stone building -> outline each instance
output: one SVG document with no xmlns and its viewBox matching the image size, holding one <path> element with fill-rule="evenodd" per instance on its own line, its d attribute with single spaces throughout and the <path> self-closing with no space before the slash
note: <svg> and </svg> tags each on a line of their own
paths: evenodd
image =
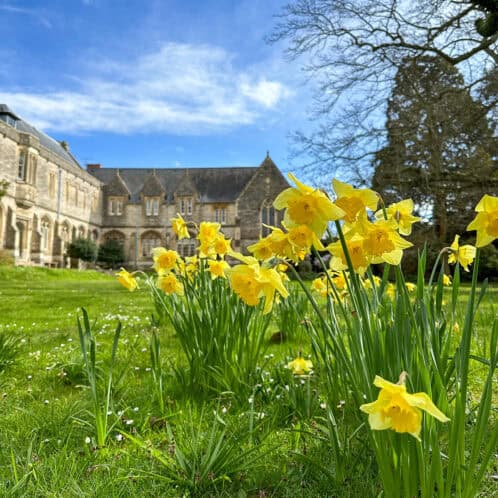
<svg viewBox="0 0 498 498">
<path fill-rule="evenodd" d="M 18 117 L 6 105 L 0 105 L 0 179 L 8 182 L 7 192 L 0 200 L 0 248 L 12 251 L 17 264 L 34 264 L 66 267 L 65 249 L 68 243 L 79 237 L 88 237 L 99 243 L 111 238 L 119 240 L 125 249 L 126 265 L 133 267 L 150 266 L 152 247 L 163 246 L 177 249 L 183 256 L 195 254 L 196 239 L 177 241 L 171 227 L 170 219 L 180 213 L 188 222 L 215 221 L 220 223 L 226 236 L 232 239 L 234 249 L 243 251 L 265 233 L 264 224 L 277 225 L 281 215 L 271 206 L 276 196 L 289 185 L 268 154 L 259 167 L 145 169 L 141 168 L 105 168 L 98 164 L 89 164 L 85 171 L 71 154 L 66 143 L 53 140 Z"/>
</svg>

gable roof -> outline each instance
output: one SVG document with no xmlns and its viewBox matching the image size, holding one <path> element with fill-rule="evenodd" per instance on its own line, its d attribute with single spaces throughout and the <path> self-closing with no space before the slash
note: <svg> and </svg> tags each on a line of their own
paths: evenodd
<svg viewBox="0 0 498 498">
<path fill-rule="evenodd" d="M 131 193 L 128 187 L 121 177 L 119 169 L 114 170 L 114 174 L 110 180 L 105 184 L 104 188 L 109 195 L 115 195 L 120 196 L 124 195 L 129 196 Z"/>
<path fill-rule="evenodd" d="M 15 119 L 15 129 L 23 133 L 27 133 L 37 138 L 42 146 L 66 161 L 77 166 L 79 169 L 81 167 L 77 160 L 73 157 L 71 153 L 67 150 L 58 142 L 29 124 L 25 121 L 17 116 L 6 104 L 0 104 L 0 115 L 8 115 Z"/>
<path fill-rule="evenodd" d="M 165 193 L 165 189 L 156 175 L 154 169 L 153 172 L 146 177 L 144 183 L 142 187 L 141 192 L 144 196 L 161 196 Z"/>
<path fill-rule="evenodd" d="M 164 189 L 167 201 L 172 202 L 174 194 L 184 181 L 187 176 L 195 188 L 201 202 L 231 202 L 235 201 L 258 169 L 257 167 L 230 167 L 226 168 L 180 168 L 166 168 L 162 169 L 138 168 L 125 168 L 119 170 L 119 176 L 126 185 L 131 194 L 131 202 L 140 202 L 140 196 L 147 178 L 155 171 L 155 175 Z M 89 173 L 108 185 L 118 170 L 114 168 L 99 168 Z"/>
</svg>

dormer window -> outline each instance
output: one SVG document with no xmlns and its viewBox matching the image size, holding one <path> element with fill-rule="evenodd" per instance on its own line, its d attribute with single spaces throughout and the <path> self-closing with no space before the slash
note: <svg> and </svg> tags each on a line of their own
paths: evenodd
<svg viewBox="0 0 498 498">
<path fill-rule="evenodd" d="M 185 215 L 191 215 L 193 211 L 193 201 L 192 197 L 184 197 L 180 198 L 180 214 Z"/>
<path fill-rule="evenodd" d="M 159 208 L 160 198 L 158 197 L 145 197 L 145 212 L 146 216 L 158 216 L 159 214 Z"/>
<path fill-rule="evenodd" d="M 123 206 L 123 202 L 122 197 L 110 197 L 108 201 L 108 214 L 111 216 L 118 216 L 122 214 Z"/>
<path fill-rule="evenodd" d="M 222 225 L 226 223 L 226 207 L 219 207 L 219 206 L 215 208 L 215 214 L 214 219 L 215 217 L 215 222 L 222 224 Z"/>
</svg>

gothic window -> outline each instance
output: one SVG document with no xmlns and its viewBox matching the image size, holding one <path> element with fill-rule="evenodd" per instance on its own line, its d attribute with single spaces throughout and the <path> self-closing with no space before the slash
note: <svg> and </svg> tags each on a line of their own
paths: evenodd
<svg viewBox="0 0 498 498">
<path fill-rule="evenodd" d="M 54 172 L 50 172 L 49 175 L 48 188 L 49 192 L 49 196 L 53 199 L 55 198 L 56 188 L 56 175 Z"/>
<path fill-rule="evenodd" d="M 17 257 L 22 258 L 24 255 L 25 238 L 26 228 L 24 222 L 18 222 L 16 226 L 17 229 L 15 237 L 15 253 Z"/>
<path fill-rule="evenodd" d="M 125 235 L 121 232 L 117 230 L 111 230 L 104 235 L 104 238 L 106 241 L 111 240 L 115 240 L 119 242 L 124 245 L 125 239 Z"/>
<path fill-rule="evenodd" d="M 261 210 L 261 233 L 263 237 L 267 236 L 272 231 L 266 226 L 270 226 L 274 227 L 278 225 L 278 214 L 273 206 L 272 201 L 268 200 L 264 200 Z"/>
<path fill-rule="evenodd" d="M 121 197 L 109 197 L 108 204 L 108 214 L 112 216 L 118 216 L 122 214 L 123 206 L 123 201 Z"/>
<path fill-rule="evenodd" d="M 67 244 L 70 240 L 70 228 L 68 224 L 64 223 L 61 227 L 60 233 L 61 247 L 61 255 L 64 255 L 65 253 L 66 248 Z"/>
<path fill-rule="evenodd" d="M 146 216 L 158 216 L 159 214 L 159 197 L 145 197 L 145 208 Z"/>
<path fill-rule="evenodd" d="M 25 181 L 26 180 L 27 160 L 27 155 L 26 151 L 22 150 L 19 152 L 18 171 L 18 179 Z"/>
<path fill-rule="evenodd" d="M 49 252 L 49 243 L 50 227 L 50 223 L 47 219 L 43 219 L 41 223 L 41 227 L 40 231 L 41 233 L 40 248 L 43 253 Z"/>
<path fill-rule="evenodd" d="M 217 222 L 221 224 L 225 224 L 226 222 L 226 208 L 224 207 L 216 207 L 215 210 L 215 222 Z"/>
<path fill-rule="evenodd" d="M 192 256 L 195 254 L 195 250 L 196 246 L 195 241 L 192 239 L 184 239 L 177 242 L 177 252 L 181 255 L 179 256 L 186 257 Z"/>
<path fill-rule="evenodd" d="M 191 215 L 193 212 L 193 201 L 192 197 L 181 197 L 180 200 L 180 214 L 185 215 Z"/>
<path fill-rule="evenodd" d="M 29 173 L 30 183 L 34 185 L 36 185 L 37 165 L 38 160 L 36 156 L 32 155 L 30 158 L 30 169 Z"/>
<path fill-rule="evenodd" d="M 162 243 L 160 235 L 156 232 L 147 232 L 142 235 L 142 256 L 148 258 L 152 256 L 152 250 L 157 247 L 160 247 Z"/>
</svg>

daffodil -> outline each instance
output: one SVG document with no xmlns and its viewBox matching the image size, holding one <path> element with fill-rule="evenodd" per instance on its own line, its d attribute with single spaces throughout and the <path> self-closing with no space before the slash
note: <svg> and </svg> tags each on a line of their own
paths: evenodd
<svg viewBox="0 0 498 498">
<path fill-rule="evenodd" d="M 158 248 L 153 248 L 152 252 L 154 264 L 153 265 L 154 270 L 158 273 L 162 271 L 168 271 L 172 270 L 176 266 L 179 256 L 177 252 L 173 250 L 168 250 L 162 247 L 156 247 Z"/>
<path fill-rule="evenodd" d="M 219 234 L 220 227 L 221 227 L 220 223 L 202 221 L 199 226 L 199 231 L 198 238 L 201 244 L 208 245 L 212 244 Z"/>
<path fill-rule="evenodd" d="M 434 404 L 428 395 L 422 392 L 413 394 L 407 392 L 404 380 L 406 374 L 404 372 L 400 377 L 400 382 L 397 384 L 392 383 L 378 376 L 375 377 L 374 385 L 380 388 L 381 390 L 376 401 L 361 405 L 360 410 L 368 414 L 370 427 L 374 430 L 380 430 L 391 429 L 399 433 L 408 433 L 420 441 L 420 435 L 422 420 L 422 410 L 426 412 L 441 422 L 446 422 L 450 419 L 444 415 Z"/>
<path fill-rule="evenodd" d="M 259 302 L 260 296 L 262 289 L 262 284 L 257 280 L 254 265 L 239 264 L 231 269 L 229 275 L 232 289 L 244 302 L 250 306 L 256 306 Z"/>
<path fill-rule="evenodd" d="M 377 209 L 379 198 L 376 192 L 369 189 L 356 189 L 351 185 L 341 182 L 337 179 L 333 179 L 332 184 L 337 197 L 335 204 L 345 212 L 344 219 L 347 223 L 354 223 L 356 220 L 367 208 L 373 211 Z"/>
<path fill-rule="evenodd" d="M 225 255 L 230 251 L 231 247 L 231 240 L 229 239 L 224 239 L 226 238 L 222 235 L 218 235 L 220 236 L 216 237 L 213 243 L 213 249 L 216 255 L 223 256 Z"/>
<path fill-rule="evenodd" d="M 311 290 L 318 293 L 321 297 L 326 297 L 330 290 L 330 289 L 327 282 L 325 277 L 318 277 L 311 282 Z"/>
<path fill-rule="evenodd" d="M 415 291 L 417 287 L 414 283 L 408 282 L 407 281 L 405 285 L 408 292 L 413 292 Z"/>
<path fill-rule="evenodd" d="M 387 219 L 394 220 L 397 224 L 399 233 L 403 235 L 410 235 L 412 231 L 412 225 L 422 219 L 419 217 L 413 216 L 414 204 L 412 199 L 406 199 L 397 203 L 393 203 L 386 208 Z M 385 219 L 384 212 L 380 209 L 375 215 L 376 218 L 380 220 Z"/>
<path fill-rule="evenodd" d="M 269 235 L 268 237 L 262 238 L 257 242 L 247 247 L 247 250 L 254 255 L 257 259 L 262 260 L 267 260 L 273 257 L 275 253 L 272 246 L 272 242 Z"/>
<path fill-rule="evenodd" d="M 169 295 L 174 294 L 183 295 L 184 291 L 183 285 L 172 272 L 161 272 L 158 277 L 156 284 L 158 288 L 162 290 Z"/>
<path fill-rule="evenodd" d="M 123 286 L 130 291 L 135 291 L 138 287 L 137 281 L 133 275 L 123 268 L 119 269 L 121 270 L 115 275 L 118 277 L 118 282 Z"/>
<path fill-rule="evenodd" d="M 477 234 L 476 247 L 482 247 L 489 244 L 498 238 L 498 197 L 494 197 L 489 195 L 484 195 L 474 210 L 478 213 L 472 222 L 468 225 L 467 230 L 470 231 L 476 230 Z"/>
<path fill-rule="evenodd" d="M 391 220 L 377 221 L 374 223 L 369 222 L 365 217 L 361 223 L 363 234 L 363 249 L 372 263 L 376 264 L 384 262 L 393 265 L 399 265 L 401 261 L 403 250 L 414 245 L 401 237 L 396 230 L 396 223 Z"/>
<path fill-rule="evenodd" d="M 442 277 L 443 285 L 446 286 L 450 286 L 452 283 L 451 276 L 447 275 L 448 274 L 443 274 L 443 279 Z"/>
<path fill-rule="evenodd" d="M 324 250 L 324 247 L 314 231 L 310 229 L 307 225 L 300 225 L 294 227 L 289 230 L 288 234 L 288 238 L 291 243 L 299 250 L 303 250 L 308 252 L 312 246 L 319 250 Z"/>
<path fill-rule="evenodd" d="M 288 298 L 288 292 L 283 284 L 281 274 L 276 270 L 272 268 L 262 268 L 254 258 L 241 256 L 245 262 L 230 269 L 229 274 L 231 286 L 234 292 L 247 304 L 251 306 L 256 306 L 259 302 L 260 298 L 264 297 L 264 303 L 263 314 L 269 313 L 272 308 L 276 293 L 277 292 L 284 298 Z"/>
<path fill-rule="evenodd" d="M 284 216 L 284 225 L 290 228 L 301 225 L 306 225 L 320 238 L 323 234 L 329 222 L 340 219 L 344 216 L 344 211 L 335 205 L 324 192 L 306 185 L 297 180 L 293 174 L 289 172 L 289 178 L 295 183 L 296 187 L 292 187 L 285 190 L 278 195 L 273 204 L 276 209 L 286 209 Z"/>
<path fill-rule="evenodd" d="M 208 270 L 210 273 L 213 280 L 217 278 L 226 278 L 225 272 L 230 266 L 226 261 L 220 260 L 208 260 Z"/>
<path fill-rule="evenodd" d="M 190 235 L 187 226 L 187 224 L 180 214 L 177 213 L 177 218 L 172 218 L 171 220 L 172 228 L 178 239 L 179 240 L 186 238 L 190 238 Z"/>
<path fill-rule="evenodd" d="M 299 376 L 308 374 L 312 370 L 313 366 L 312 362 L 301 357 L 297 357 L 286 365 L 291 370 L 294 375 L 299 375 Z"/>
<path fill-rule="evenodd" d="M 450 254 L 448 258 L 448 263 L 452 264 L 459 263 L 465 271 L 469 271 L 468 267 L 473 261 L 475 257 L 476 253 L 476 247 L 471 245 L 467 245 L 459 246 L 459 240 L 460 236 L 456 235 L 454 240 L 450 247 Z"/>
<path fill-rule="evenodd" d="M 359 234 L 355 234 L 350 237 L 345 239 L 347 250 L 353 267 L 356 273 L 363 275 L 368 267 L 370 262 L 367 254 L 364 248 L 364 239 Z M 340 240 L 328 245 L 326 248 L 332 256 L 329 265 L 332 270 L 339 271 L 348 269 L 347 259 Z"/>
</svg>

